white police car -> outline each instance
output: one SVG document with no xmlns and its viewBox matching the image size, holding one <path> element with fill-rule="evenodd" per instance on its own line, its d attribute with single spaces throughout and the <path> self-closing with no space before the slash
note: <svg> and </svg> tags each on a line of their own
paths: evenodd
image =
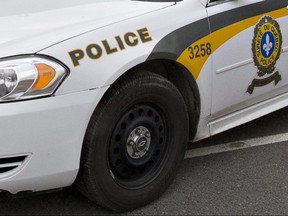
<svg viewBox="0 0 288 216">
<path fill-rule="evenodd" d="M 125 211 L 147 204 L 160 195 L 172 181 L 183 157 L 188 141 L 203 139 L 281 108 L 288 105 L 288 23 L 287 0 L 132 0 L 64 0 L 60 1 L 28 0 L 9 0 L 0 2 L 0 138 L 0 190 L 14 194 L 49 190 L 76 184 L 82 193 L 102 206 L 118 211 Z"/>
</svg>

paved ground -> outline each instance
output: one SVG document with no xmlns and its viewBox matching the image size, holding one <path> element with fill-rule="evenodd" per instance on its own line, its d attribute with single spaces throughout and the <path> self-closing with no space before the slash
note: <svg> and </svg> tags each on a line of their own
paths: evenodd
<svg viewBox="0 0 288 216">
<path fill-rule="evenodd" d="M 176 179 L 172 185 L 164 195 L 152 204 L 132 212 L 126 213 L 130 215 L 160 215 L 183 215 L 187 214 L 198 215 L 237 215 L 241 214 L 249 215 L 253 214 L 264 215 L 288 215 L 288 209 L 288 124 L 288 109 L 286 108 L 270 115 L 207 140 L 200 142 L 195 145 L 198 149 L 194 150 L 189 150 Z M 74 189 L 71 187 L 55 193 L 18 199 L 11 199 L 0 193 L 0 215 L 33 215 L 37 214 L 46 215 L 85 215 L 114 214 L 91 203 Z"/>
</svg>

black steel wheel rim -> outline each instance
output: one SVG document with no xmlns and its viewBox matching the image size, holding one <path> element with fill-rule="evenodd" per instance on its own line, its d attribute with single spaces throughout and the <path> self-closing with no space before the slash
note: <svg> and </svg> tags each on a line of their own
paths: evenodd
<svg viewBox="0 0 288 216">
<path fill-rule="evenodd" d="M 130 189 L 143 187 L 157 177 L 160 171 L 163 167 L 167 156 L 168 147 L 167 136 L 168 135 L 167 122 L 163 111 L 155 105 L 149 104 L 139 104 L 128 109 L 122 116 L 116 124 L 111 137 L 107 155 L 108 166 L 112 177 L 120 186 Z M 131 139 L 135 141 L 133 145 L 130 143 Z"/>
</svg>

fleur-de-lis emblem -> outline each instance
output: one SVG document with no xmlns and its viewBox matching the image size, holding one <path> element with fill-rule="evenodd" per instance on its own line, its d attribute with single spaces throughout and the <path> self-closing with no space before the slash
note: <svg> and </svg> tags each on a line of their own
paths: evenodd
<svg viewBox="0 0 288 216">
<path fill-rule="evenodd" d="M 269 56 L 270 51 L 273 47 L 273 43 L 271 41 L 270 43 L 270 38 L 268 33 L 266 36 L 266 42 L 263 46 L 263 50 L 265 51 L 267 56 Z"/>
</svg>

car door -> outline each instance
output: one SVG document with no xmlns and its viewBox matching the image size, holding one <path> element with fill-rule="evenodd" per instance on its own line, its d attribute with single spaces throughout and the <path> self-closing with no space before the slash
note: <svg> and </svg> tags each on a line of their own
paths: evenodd
<svg viewBox="0 0 288 216">
<path fill-rule="evenodd" d="M 287 37 L 288 35 L 287 0 L 216 0 L 208 0 L 207 10 L 211 31 L 211 37 L 213 52 L 213 80 L 212 103 L 211 113 L 213 118 L 218 118 L 228 113 L 232 113 L 266 100 L 287 91 L 288 75 L 288 59 L 287 50 L 288 44 Z"/>
</svg>

